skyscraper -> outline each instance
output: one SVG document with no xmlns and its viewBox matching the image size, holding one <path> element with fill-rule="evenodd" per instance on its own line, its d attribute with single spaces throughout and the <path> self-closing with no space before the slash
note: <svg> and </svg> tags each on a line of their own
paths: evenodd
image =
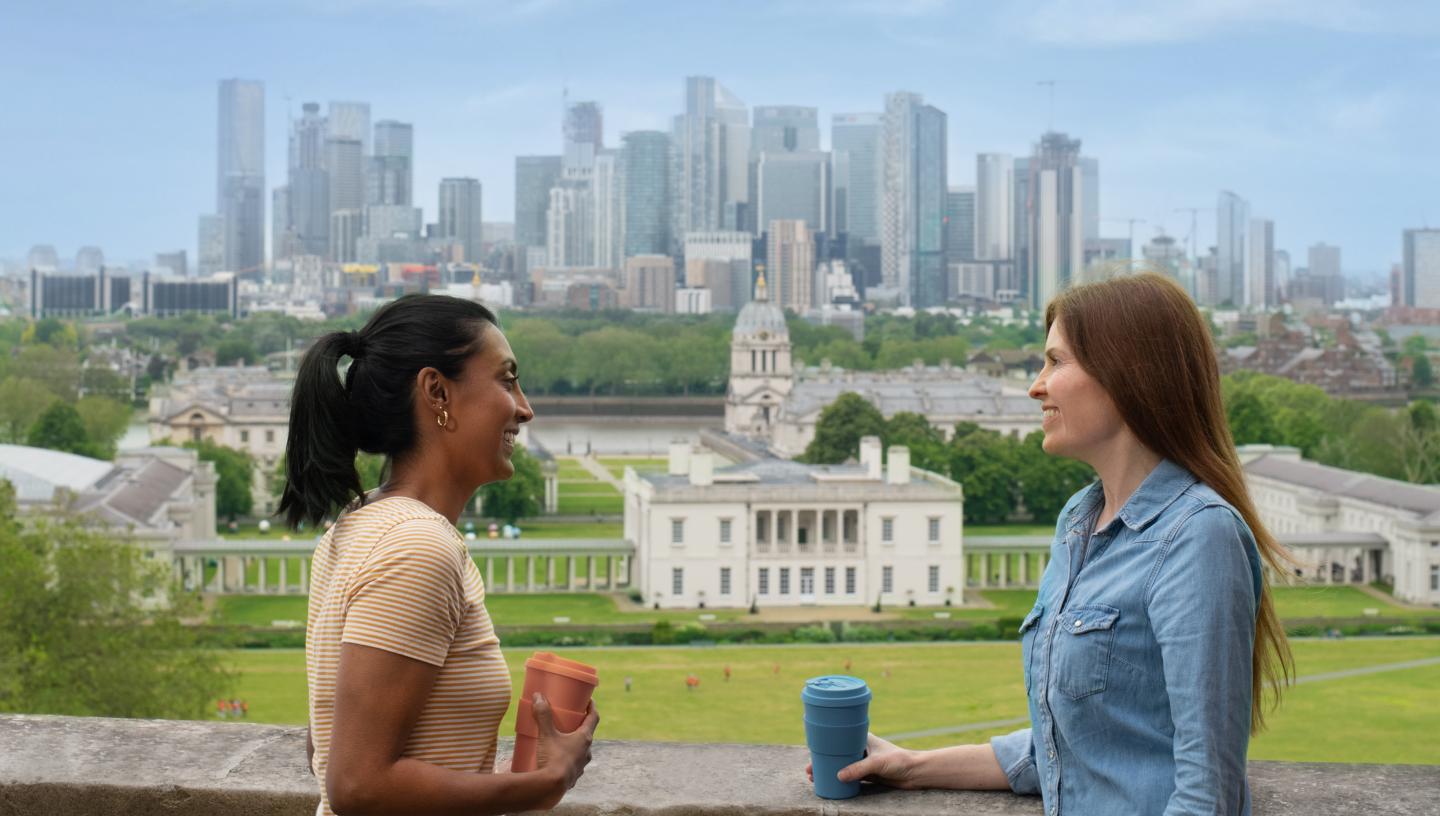
<svg viewBox="0 0 1440 816">
<path fill-rule="evenodd" d="M 375 124 L 374 153 L 370 160 L 370 167 L 367 179 L 368 204 L 391 205 L 411 205 L 413 201 L 413 128 L 411 124 L 390 120 L 383 120 Z"/>
<path fill-rule="evenodd" d="M 563 164 L 566 169 L 583 168 L 587 170 L 593 166 L 596 157 L 603 148 L 603 111 L 599 103 L 594 101 L 584 101 L 567 104 L 563 124 Z"/>
<path fill-rule="evenodd" d="M 794 106 L 755 106 L 753 113 L 753 123 L 751 135 L 751 154 L 757 159 L 763 153 L 782 153 L 820 151 L 820 139 L 817 109 L 812 107 Z"/>
<path fill-rule="evenodd" d="M 1009 155 L 1000 153 L 983 153 L 977 155 L 974 250 L 976 259 L 989 260 L 1007 260 L 1013 258 L 1014 180 L 1013 158 Z"/>
<path fill-rule="evenodd" d="M 548 267 L 560 268 L 571 267 L 589 267 L 595 265 L 594 214 L 594 201 L 587 177 L 568 175 L 561 178 L 550 191 L 549 205 L 546 212 L 546 263 Z"/>
<path fill-rule="evenodd" d="M 828 153 L 813 150 L 800 152 L 763 152 L 758 155 L 756 175 L 756 205 L 757 223 L 762 232 L 769 223 L 778 220 L 803 220 L 814 230 L 827 233 L 830 228 L 830 206 L 831 198 L 830 157 Z"/>
<path fill-rule="evenodd" d="M 327 118 L 329 138 L 355 140 L 360 142 L 362 155 L 369 157 L 371 148 L 371 113 L 369 104 L 364 102 L 342 101 L 331 101 L 328 105 L 328 114 Z"/>
<path fill-rule="evenodd" d="M 1274 221 L 1267 219 L 1254 218 L 1249 222 L 1248 261 L 1246 265 L 1245 286 L 1245 305 L 1256 310 L 1275 308 L 1278 304 L 1274 264 Z"/>
<path fill-rule="evenodd" d="M 1021 273 L 1028 279 L 1031 306 L 1042 309 L 1054 296 L 1079 279 L 1084 269 L 1084 174 L 1080 154 L 1081 140 L 1068 138 L 1064 133 L 1047 132 L 1042 137 L 1025 169 L 1028 250 L 1023 258 L 1028 265 Z"/>
<path fill-rule="evenodd" d="M 594 222 L 592 229 L 594 244 L 593 256 L 595 266 L 619 270 L 623 262 L 623 201 L 619 151 L 601 149 L 594 158 L 589 191 L 593 201 L 592 209 Z"/>
<path fill-rule="evenodd" d="M 976 189 L 971 186 L 953 186 L 948 189 L 946 200 L 945 222 L 946 240 L 946 264 L 975 260 L 976 208 Z"/>
<path fill-rule="evenodd" d="M 1417 308 L 1440 309 L 1440 229 L 1406 229 L 1403 234 L 1403 263 L 1400 280 L 1402 305 Z"/>
<path fill-rule="evenodd" d="M 222 270 L 224 263 L 224 220 L 220 215 L 207 214 L 199 216 L 197 227 L 197 274 L 202 277 L 208 277 Z"/>
<path fill-rule="evenodd" d="M 475 263 L 481 260 L 482 254 L 482 185 L 478 180 L 471 178 L 444 178 L 440 183 L 439 189 L 438 216 L 439 237 L 462 245 L 464 262 Z"/>
<path fill-rule="evenodd" d="M 302 105 L 302 116 L 293 123 L 289 143 L 288 185 L 289 191 L 289 227 L 294 230 L 297 240 L 296 252 L 307 255 L 325 256 L 329 248 L 330 196 L 330 178 L 325 166 L 326 121 L 319 113 L 321 107 L 314 102 Z"/>
<path fill-rule="evenodd" d="M 561 175 L 562 156 L 516 156 L 515 201 L 515 240 L 520 247 L 547 247 L 547 213 L 550 201 L 550 192 Z"/>
<path fill-rule="evenodd" d="M 800 220 L 775 220 L 765 225 L 767 256 L 766 277 L 778 306 L 804 313 L 814 307 L 813 279 L 815 266 L 814 241 L 808 224 Z"/>
<path fill-rule="evenodd" d="M 685 233 L 720 229 L 731 230 L 744 228 L 748 215 L 749 142 L 750 134 L 748 110 L 741 100 L 710 77 L 696 76 L 686 78 L 686 111 L 673 120 L 674 163 L 672 169 L 673 241 L 682 241 Z"/>
<path fill-rule="evenodd" d="M 335 216 L 344 213 L 346 218 L 354 219 L 356 215 L 362 216 L 366 204 L 365 181 L 365 158 L 363 152 L 363 142 L 358 139 L 336 136 L 332 121 L 329 136 L 325 144 L 325 165 L 329 182 L 329 218 L 332 231 L 337 222 Z M 354 247 L 349 226 L 352 221 L 340 221 L 347 227 L 344 240 L 338 242 L 331 236 L 329 258 L 338 261 L 354 257 Z M 331 103 L 332 111 L 336 103 Z"/>
<path fill-rule="evenodd" d="M 852 113 L 832 116 L 831 132 L 834 172 L 834 209 L 835 231 L 848 234 L 851 245 L 861 242 L 878 244 L 880 237 L 880 201 L 882 170 L 882 115 L 877 113 Z"/>
<path fill-rule="evenodd" d="M 1320 242 L 1308 248 L 1308 271 L 1312 284 L 1326 305 L 1333 305 L 1336 301 L 1344 298 L 1344 280 L 1341 261 L 1341 248 Z"/>
<path fill-rule="evenodd" d="M 671 250 L 670 219 L 670 138 L 661 131 L 635 131 L 622 135 L 621 170 L 623 194 L 623 256 L 668 254 Z"/>
<path fill-rule="evenodd" d="M 264 267 L 265 223 L 264 85 L 259 81 L 231 79 L 219 83 L 216 209 L 224 224 L 224 267 L 231 271 L 256 277 Z"/>
<path fill-rule="evenodd" d="M 924 103 L 920 94 L 900 92 L 887 95 L 883 142 L 883 187 L 881 221 L 882 284 L 903 304 L 921 308 L 942 304 L 947 296 L 946 288 L 944 215 L 947 184 L 946 114 Z"/>
<path fill-rule="evenodd" d="M 91 246 L 80 247 L 76 254 L 75 269 L 78 274 L 97 274 L 105 264 L 104 253 L 99 247 Z"/>
<path fill-rule="evenodd" d="M 1218 196 L 1217 211 L 1217 252 L 1215 276 L 1214 306 L 1227 304 L 1237 308 L 1247 303 L 1245 294 L 1247 256 L 1246 243 L 1249 220 L 1249 205 L 1244 199 L 1230 191 L 1221 191 Z"/>
</svg>

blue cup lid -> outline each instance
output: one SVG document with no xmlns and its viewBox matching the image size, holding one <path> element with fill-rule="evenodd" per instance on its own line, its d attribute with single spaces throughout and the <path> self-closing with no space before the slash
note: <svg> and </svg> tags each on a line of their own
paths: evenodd
<svg viewBox="0 0 1440 816">
<path fill-rule="evenodd" d="M 827 675 L 808 679 L 802 693 L 802 701 L 808 704 L 825 707 L 848 707 L 867 703 L 873 695 L 864 680 L 858 678 L 844 675 Z"/>
</svg>

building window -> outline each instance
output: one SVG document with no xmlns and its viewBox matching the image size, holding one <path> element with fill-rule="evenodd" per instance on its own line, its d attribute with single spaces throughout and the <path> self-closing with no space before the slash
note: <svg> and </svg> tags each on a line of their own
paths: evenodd
<svg viewBox="0 0 1440 816">
<path fill-rule="evenodd" d="M 930 517 L 928 520 L 928 541 L 931 543 L 940 543 L 941 521 L 940 517 Z"/>
<path fill-rule="evenodd" d="M 756 513 L 755 522 L 755 530 L 757 542 L 764 543 L 769 543 L 769 533 L 768 512 L 761 511 Z"/>
<path fill-rule="evenodd" d="M 797 529 L 797 542 L 800 546 L 804 546 L 808 544 L 808 534 L 809 530 L 808 527 L 800 526 Z"/>
<path fill-rule="evenodd" d="M 779 594 L 787 596 L 790 592 L 790 568 L 783 567 L 779 569 Z"/>
<path fill-rule="evenodd" d="M 265 430 L 265 439 L 266 443 L 273 443 L 275 440 L 274 430 Z"/>
<path fill-rule="evenodd" d="M 240 430 L 240 441 L 243 443 L 249 443 L 249 430 Z"/>
<path fill-rule="evenodd" d="M 1430 587 L 1432 592 L 1440 591 L 1440 565 L 1431 565 L 1430 570 Z"/>
<path fill-rule="evenodd" d="M 720 567 L 720 594 L 727 596 L 731 594 L 731 567 Z"/>
<path fill-rule="evenodd" d="M 758 571 L 758 579 L 757 583 L 759 595 L 769 595 L 769 568 L 762 567 Z"/>
<path fill-rule="evenodd" d="M 835 587 L 836 569 L 833 567 L 826 567 L 824 577 L 824 591 L 826 595 L 831 595 L 835 594 Z"/>
<path fill-rule="evenodd" d="M 850 595 L 855 595 L 857 590 L 856 579 L 856 575 L 857 571 L 855 567 L 846 567 L 845 574 L 845 594 Z"/>
<path fill-rule="evenodd" d="M 928 572 L 928 592 L 937 594 L 940 590 L 940 567 L 937 565 L 930 565 Z"/>
<path fill-rule="evenodd" d="M 894 537 L 894 519 L 890 517 L 882 518 L 882 525 L 881 538 L 883 543 L 893 543 Z"/>
<path fill-rule="evenodd" d="M 674 567 L 672 570 L 672 595 L 678 596 L 683 594 L 684 590 L 684 567 Z"/>
<path fill-rule="evenodd" d="M 882 567 L 882 593 L 893 593 L 893 566 L 886 565 Z"/>
<path fill-rule="evenodd" d="M 671 519 L 672 531 L 672 544 L 679 545 L 684 544 L 684 519 Z"/>
<path fill-rule="evenodd" d="M 719 520 L 719 538 L 721 544 L 732 544 L 732 520 L 727 518 Z"/>
<path fill-rule="evenodd" d="M 814 568 L 808 567 L 800 568 L 800 594 L 803 596 L 811 596 L 815 594 L 814 585 Z"/>
</svg>

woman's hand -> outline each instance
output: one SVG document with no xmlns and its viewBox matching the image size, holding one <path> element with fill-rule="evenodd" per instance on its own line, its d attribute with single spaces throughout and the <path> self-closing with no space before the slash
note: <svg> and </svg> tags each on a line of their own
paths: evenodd
<svg viewBox="0 0 1440 816">
<path fill-rule="evenodd" d="M 900 748 L 870 732 L 867 738 L 867 757 L 840 770 L 836 777 L 842 782 L 861 780 L 874 782 L 898 789 L 912 789 L 918 786 L 914 784 L 915 752 Z M 813 783 L 813 766 L 807 764 L 807 776 Z"/>
<path fill-rule="evenodd" d="M 539 733 L 537 748 L 537 769 L 550 769 L 559 775 L 561 783 L 560 793 L 561 797 L 576 784 L 591 759 L 591 746 L 599 718 L 593 702 L 589 704 L 585 719 L 575 731 L 567 733 L 558 731 L 555 726 L 551 706 L 542 694 L 536 693 L 533 702 L 533 710 Z M 544 806 L 548 809 L 559 803 L 560 796 Z"/>
</svg>

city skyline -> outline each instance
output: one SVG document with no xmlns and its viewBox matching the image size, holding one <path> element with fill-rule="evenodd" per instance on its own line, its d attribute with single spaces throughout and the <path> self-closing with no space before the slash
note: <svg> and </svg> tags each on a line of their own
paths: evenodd
<svg viewBox="0 0 1440 816">
<path fill-rule="evenodd" d="M 914 91 L 948 116 L 949 185 L 974 185 L 976 152 L 1027 155 L 1049 125 L 1083 141 L 1085 154 L 1103 162 L 1102 216 L 1146 219 L 1135 238 L 1142 244 L 1159 224 L 1188 247 L 1191 216 L 1176 208 L 1213 207 L 1219 189 L 1232 189 L 1249 203 L 1252 215 L 1275 222 L 1274 244 L 1298 258 L 1320 241 L 1343 247 L 1346 272 L 1382 273 L 1402 259 L 1402 230 L 1426 223 L 1426 192 L 1440 180 L 1421 143 L 1436 114 L 1418 102 L 1423 71 L 1440 67 L 1440 54 L 1420 36 L 1440 18 L 1419 4 L 1397 4 L 1379 18 L 1358 4 L 1326 3 L 1305 12 L 1274 3 L 1245 9 L 1204 2 L 1189 10 L 1118 11 L 1107 5 L 1079 14 L 1074 3 L 1030 3 L 995 13 L 946 3 L 737 5 L 725 9 L 553 2 L 520 7 L 468 6 L 413 4 L 314 4 L 258 21 L 223 2 L 195 9 L 158 1 L 127 12 L 97 6 L 81 21 L 67 20 L 65 61 L 38 45 L 54 12 L 15 11 L 16 35 L 0 55 L 0 71 L 13 82 L 6 107 L 21 121 L 49 124 L 0 138 L 51 161 L 18 164 L 7 201 L 0 257 L 22 260 L 32 244 L 52 244 L 67 263 L 81 246 L 98 245 L 113 264 L 182 248 L 195 253 L 196 217 L 214 208 L 215 83 L 230 77 L 260 79 L 266 90 L 265 179 L 271 190 L 287 175 L 285 140 L 303 102 L 366 101 L 376 120 L 394 119 L 415 125 L 414 203 L 434 222 L 440 179 L 461 176 L 480 180 L 487 220 L 513 220 L 515 156 L 561 153 L 562 95 L 601 103 L 605 145 L 618 145 L 627 130 L 668 130 L 670 118 L 684 111 L 684 77 L 711 75 L 751 106 L 794 105 L 818 108 L 824 150 L 833 114 L 882 111 L 886 93 Z M 366 62 L 383 37 L 426 38 L 426 47 Z M 218 37 L 257 35 L 254 54 L 212 49 Z M 1214 213 L 1198 217 L 1200 250 L 1216 242 Z M 587 48 L 550 52 L 537 45 L 584 35 Z M 663 43 L 645 39 L 653 29 L 677 32 Z M 1041 80 L 1055 76 L 1053 112 Z M 314 49 L 329 36 L 353 48 Z M 1114 222 L 1101 225 L 1102 235 L 1124 235 Z M 836 65 L 834 53 L 869 56 Z M 1194 68 L 1197 53 L 1211 56 L 1204 70 Z M 164 59 L 135 60 L 135 53 L 164 54 Z"/>
</svg>

